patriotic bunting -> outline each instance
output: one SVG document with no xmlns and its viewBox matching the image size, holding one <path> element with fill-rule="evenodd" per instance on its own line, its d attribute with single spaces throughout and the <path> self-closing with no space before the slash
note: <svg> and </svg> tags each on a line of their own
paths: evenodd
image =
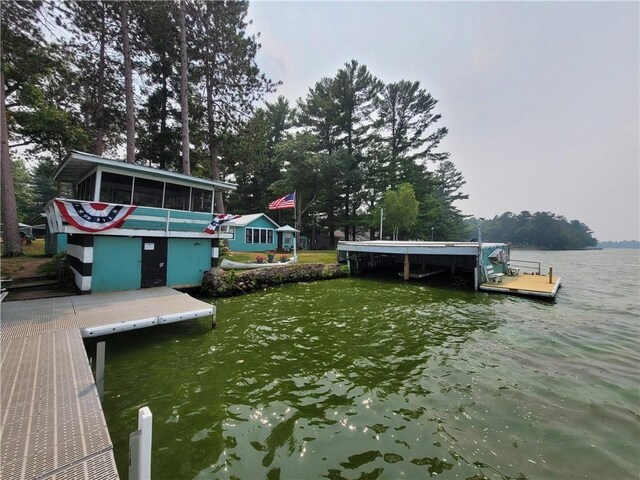
<svg viewBox="0 0 640 480">
<path fill-rule="evenodd" d="M 223 214 L 219 214 L 213 218 L 212 222 L 204 229 L 204 232 L 211 234 L 215 233 L 220 225 L 231 220 L 241 217 L 241 215 Z"/>
<path fill-rule="evenodd" d="M 97 202 L 80 202 L 66 201 L 55 199 L 54 202 L 56 207 L 66 222 L 80 230 L 88 232 L 97 232 L 121 227 L 125 220 L 137 207 L 132 205 L 120 205 Z"/>
</svg>

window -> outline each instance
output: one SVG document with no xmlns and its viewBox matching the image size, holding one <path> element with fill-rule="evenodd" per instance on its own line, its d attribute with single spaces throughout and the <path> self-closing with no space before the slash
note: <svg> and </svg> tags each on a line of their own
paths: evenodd
<svg viewBox="0 0 640 480">
<path fill-rule="evenodd" d="M 78 184 L 76 198 L 79 200 L 89 200 L 89 201 L 94 199 L 94 193 L 95 187 L 96 173 L 93 173 L 88 177 Z"/>
<path fill-rule="evenodd" d="M 168 183 L 165 184 L 164 208 L 180 210 L 189 210 L 190 187 Z"/>
<path fill-rule="evenodd" d="M 136 178 L 135 181 L 133 199 L 133 205 L 162 208 L 163 189 L 164 185 L 163 182 L 154 181 L 142 178 Z"/>
<path fill-rule="evenodd" d="M 245 228 L 245 243 L 250 244 L 269 244 L 273 242 L 273 229 L 257 228 Z"/>
<path fill-rule="evenodd" d="M 109 203 L 130 204 L 131 200 L 132 184 L 133 178 L 125 175 L 114 174 L 107 172 L 102 172 L 100 194 L 100 201 Z"/>
<path fill-rule="evenodd" d="M 210 213 L 212 210 L 212 206 L 213 192 L 196 188 L 192 188 L 191 199 L 191 211 L 197 212 L 201 212 Z"/>
</svg>

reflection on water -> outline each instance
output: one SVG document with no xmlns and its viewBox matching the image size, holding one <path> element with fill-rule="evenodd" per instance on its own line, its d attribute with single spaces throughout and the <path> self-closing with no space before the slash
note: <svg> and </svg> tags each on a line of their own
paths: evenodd
<svg viewBox="0 0 640 480">
<path fill-rule="evenodd" d="M 452 478 L 635 478 L 639 469 L 640 428 L 638 292 L 638 253 L 605 251 L 599 252 L 536 252 L 532 255 L 562 273 L 563 285 L 556 304 L 455 289 L 430 288 L 428 282 L 355 278 L 286 286 L 236 298 L 218 300 L 218 326 L 212 332 L 203 320 L 107 338 L 106 390 L 104 405 L 120 471 L 126 473 L 128 433 L 134 429 L 139 406 L 149 405 L 154 415 L 153 478 L 316 478 L 343 479 L 448 477 Z M 621 278 L 620 262 L 631 275 Z M 597 279 L 589 274 L 596 264 L 599 270 Z"/>
</svg>

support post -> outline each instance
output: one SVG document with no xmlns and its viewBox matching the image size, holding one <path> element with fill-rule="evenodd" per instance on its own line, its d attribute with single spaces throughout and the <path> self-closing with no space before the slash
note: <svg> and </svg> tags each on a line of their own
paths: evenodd
<svg viewBox="0 0 640 480">
<path fill-rule="evenodd" d="M 553 283 L 553 266 L 550 266 L 549 271 L 549 282 L 547 283 Z"/>
<path fill-rule="evenodd" d="M 101 402 L 103 400 L 104 392 L 104 380 L 105 358 L 105 342 L 103 341 L 97 343 L 96 348 L 96 384 L 99 397 Z"/>
<path fill-rule="evenodd" d="M 151 480 L 151 457 L 152 435 L 152 413 L 148 407 L 139 408 L 138 415 L 138 430 L 130 434 L 130 439 L 129 452 L 130 456 L 129 461 L 129 480 Z"/>
<path fill-rule="evenodd" d="M 479 270 L 477 266 L 474 269 L 474 290 L 477 291 L 478 291 L 479 287 Z"/>
<path fill-rule="evenodd" d="M 405 254 L 404 265 L 404 272 L 403 276 L 404 280 L 409 280 L 410 276 L 410 270 L 409 255 L 407 254 Z"/>
</svg>

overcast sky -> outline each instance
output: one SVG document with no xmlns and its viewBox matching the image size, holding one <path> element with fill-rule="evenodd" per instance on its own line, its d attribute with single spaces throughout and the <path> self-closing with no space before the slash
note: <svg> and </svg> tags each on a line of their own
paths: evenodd
<svg viewBox="0 0 640 480">
<path fill-rule="evenodd" d="M 464 190 L 471 198 L 458 204 L 464 213 L 489 218 L 507 211 L 549 211 L 585 222 L 599 240 L 640 239 L 640 2 L 615 3 L 551 2 L 291 2 L 253 1 L 248 9 L 253 31 L 260 32 L 259 66 L 270 78 L 284 82 L 277 92 L 294 104 L 323 76 L 333 76 L 344 63 L 355 58 L 382 81 L 416 80 L 439 101 L 437 108 L 450 133 L 441 145 L 468 181 Z"/>
</svg>

